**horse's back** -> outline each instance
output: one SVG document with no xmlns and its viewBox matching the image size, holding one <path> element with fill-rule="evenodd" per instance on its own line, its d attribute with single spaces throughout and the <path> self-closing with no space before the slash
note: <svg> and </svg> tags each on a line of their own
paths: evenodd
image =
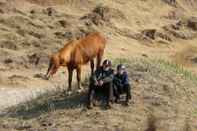
<svg viewBox="0 0 197 131">
<path fill-rule="evenodd" d="M 90 33 L 86 38 L 85 36 L 82 40 L 81 38 L 81 43 L 85 45 L 86 43 L 88 46 L 92 45 L 96 46 L 105 45 L 106 43 L 106 39 L 103 37 L 105 36 L 103 36 L 98 32 L 93 32 L 95 33 Z"/>
<path fill-rule="evenodd" d="M 80 40 L 78 44 L 78 46 L 82 49 L 88 50 L 86 52 L 98 53 L 99 50 L 104 50 L 106 42 L 105 38 L 98 32 L 94 32 L 96 33 L 91 33 L 86 37 Z"/>
<path fill-rule="evenodd" d="M 73 49 L 73 53 L 72 51 L 73 56 L 72 58 L 74 62 L 75 61 L 76 64 L 85 64 L 89 61 L 96 57 L 99 53 L 104 51 L 105 45 L 105 39 L 100 33 L 96 32 L 95 33 L 91 33 L 85 37 L 77 41 L 77 42 L 74 48 Z"/>
<path fill-rule="evenodd" d="M 100 52 L 104 50 L 106 41 L 104 37 L 98 32 L 93 32 L 95 33 L 91 33 L 85 37 L 78 40 L 73 40 L 66 43 L 64 47 L 59 51 L 60 61 L 65 61 L 61 64 L 68 62 L 78 64 L 85 64 L 90 60 L 97 56 L 99 53 Z"/>
</svg>

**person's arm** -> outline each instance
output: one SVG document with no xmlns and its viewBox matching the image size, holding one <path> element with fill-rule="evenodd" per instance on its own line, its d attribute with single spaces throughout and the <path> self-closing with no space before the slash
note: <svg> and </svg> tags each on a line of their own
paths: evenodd
<svg viewBox="0 0 197 131">
<path fill-rule="evenodd" d="M 129 78 L 127 72 L 125 72 L 124 75 L 123 83 L 124 85 L 129 84 Z"/>
<path fill-rule="evenodd" d="M 113 81 L 115 85 L 119 87 L 123 87 L 121 80 L 116 76 L 115 75 Z"/>
<path fill-rule="evenodd" d="M 90 80 L 91 81 L 95 84 L 96 83 L 98 83 L 99 70 L 97 70 L 91 75 Z"/>
<path fill-rule="evenodd" d="M 113 71 L 111 71 L 111 74 L 103 79 L 102 78 L 103 83 L 113 82 L 111 81 L 113 81 L 113 77 L 114 77 Z"/>
</svg>

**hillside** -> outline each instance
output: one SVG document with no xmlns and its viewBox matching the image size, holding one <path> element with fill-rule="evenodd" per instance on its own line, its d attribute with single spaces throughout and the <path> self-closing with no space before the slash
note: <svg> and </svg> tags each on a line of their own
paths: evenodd
<svg viewBox="0 0 197 131">
<path fill-rule="evenodd" d="M 197 106 L 196 102 L 197 96 L 197 91 L 196 84 L 197 77 L 193 80 L 186 75 L 182 75 L 183 71 L 182 69 L 165 62 L 161 60 L 159 61 L 143 59 L 132 59 L 128 60 L 124 60 L 128 67 L 129 76 L 133 83 L 132 94 L 133 99 L 129 106 L 125 107 L 121 102 L 118 104 L 113 104 L 112 109 L 106 110 L 103 103 L 97 103 L 97 106 L 91 110 L 87 110 L 86 105 L 86 93 L 78 94 L 74 94 L 71 96 L 67 96 L 61 92 L 52 93 L 43 95 L 33 101 L 28 102 L 15 107 L 10 108 L 9 114 L 0 119 L 0 127 L 4 130 L 37 130 L 42 131 L 46 130 L 69 131 L 77 131 L 79 130 L 90 131 L 94 130 L 99 131 L 114 131 L 118 130 L 123 131 L 169 131 L 173 130 L 182 131 L 195 131 L 197 128 L 196 121 L 197 123 L 197 116 L 196 112 Z M 86 81 L 84 87 L 88 87 Z M 119 62 L 119 59 L 114 62 Z"/>
<path fill-rule="evenodd" d="M 45 106 L 48 100 L 56 101 L 55 111 L 47 111 L 43 114 L 39 114 L 40 109 L 32 113 L 30 106 L 30 111 L 24 111 L 26 116 L 33 115 L 32 118 L 22 119 L 24 115 L 19 113 L 17 117 L 2 118 L 1 128 L 6 130 L 22 128 L 20 123 L 24 123 L 31 126 L 31 129 L 25 128 L 21 130 L 31 130 L 33 127 L 37 129 L 46 130 L 45 127 L 49 130 L 54 128 L 60 130 L 79 130 L 80 128 L 86 130 L 92 130 L 98 128 L 98 130 L 112 130 L 167 131 L 175 130 L 180 131 L 196 131 L 196 109 L 196 95 L 197 54 L 197 1 L 193 0 L 91 0 L 0 0 L 0 108 L 0 114 L 5 113 L 8 108 L 33 99 L 40 98 L 44 108 L 49 108 Z M 48 92 L 60 91 L 67 89 L 67 71 L 63 67 L 49 82 L 41 78 L 46 71 L 49 61 L 48 57 L 54 52 L 60 49 L 67 41 L 74 39 L 79 39 L 84 36 L 93 31 L 98 31 L 104 34 L 107 39 L 107 45 L 105 53 L 105 58 L 111 58 L 117 65 L 116 59 L 126 60 L 128 64 L 130 72 L 130 77 L 134 82 L 134 103 L 127 108 L 117 105 L 111 110 L 106 111 L 99 108 L 99 107 L 92 111 L 86 111 L 83 98 L 78 102 L 82 94 L 65 99 L 58 93 L 42 99 L 42 95 Z M 83 75 L 84 80 L 89 74 L 88 66 L 84 66 Z M 156 125 L 155 130 L 149 128 L 149 121 Z M 165 62 L 160 66 L 159 60 L 171 62 L 167 67 Z M 129 58 L 141 59 L 135 65 L 135 60 Z M 143 59 L 150 61 L 147 63 L 143 63 Z M 77 104 L 72 107 L 72 102 Z M 92 127 L 98 122 L 98 126 Z M 42 127 L 43 120 L 45 126 Z M 170 68 L 173 67 L 173 72 Z M 156 62 L 151 61 L 156 60 Z"/>
</svg>

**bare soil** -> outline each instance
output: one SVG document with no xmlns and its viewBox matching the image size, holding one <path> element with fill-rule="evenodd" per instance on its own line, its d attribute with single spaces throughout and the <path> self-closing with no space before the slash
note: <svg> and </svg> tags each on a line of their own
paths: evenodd
<svg viewBox="0 0 197 131">
<path fill-rule="evenodd" d="M 67 89 L 67 72 L 64 67 L 49 81 L 43 80 L 41 76 L 45 74 L 48 65 L 49 57 L 52 53 L 58 50 L 67 42 L 72 39 L 78 39 L 93 31 L 98 31 L 104 34 L 108 41 L 105 53 L 105 58 L 116 59 L 127 59 L 131 57 L 151 59 L 162 59 L 182 66 L 194 74 L 197 74 L 197 48 L 196 44 L 197 40 L 197 23 L 196 19 L 197 15 L 197 2 L 193 0 L 127 0 L 123 1 L 119 0 L 106 0 L 100 1 L 87 0 L 0 0 L 0 114 L 8 112 L 7 108 L 40 97 L 48 92 L 57 92 Z M 131 60 L 129 66 L 131 78 L 134 82 L 133 91 L 133 101 L 135 102 L 128 107 L 124 107 L 116 104 L 112 110 L 105 110 L 99 107 L 91 111 L 86 110 L 84 104 L 85 94 L 80 94 L 69 98 L 61 93 L 56 93 L 49 97 L 40 99 L 42 104 L 49 100 L 55 103 L 53 111 L 42 112 L 43 109 L 36 108 L 36 113 L 28 110 L 21 113 L 17 114 L 16 118 L 2 118 L 2 122 L 1 126 L 2 130 L 104 130 L 116 130 L 163 131 L 178 130 L 176 131 L 196 130 L 196 102 L 193 100 L 196 99 L 196 85 L 190 80 L 186 80 L 175 73 L 166 72 L 161 74 L 162 70 L 155 67 L 158 63 L 144 69 L 144 63 L 135 65 Z M 83 79 L 89 76 L 88 64 L 83 71 Z M 28 117 L 25 121 L 23 117 Z"/>
</svg>

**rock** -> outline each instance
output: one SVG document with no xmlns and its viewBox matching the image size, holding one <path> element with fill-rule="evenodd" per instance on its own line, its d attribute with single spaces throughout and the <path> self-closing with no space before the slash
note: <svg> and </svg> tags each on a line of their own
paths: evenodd
<svg viewBox="0 0 197 131">
<path fill-rule="evenodd" d="M 13 50 L 18 50 L 18 47 L 15 42 L 10 40 L 5 40 L 7 41 L 2 41 L 0 44 L 0 48 L 5 48 Z"/>
<path fill-rule="evenodd" d="M 88 34 L 92 32 L 95 32 L 96 30 L 82 26 L 80 27 L 78 27 L 74 29 L 71 29 L 63 33 L 55 34 L 61 38 L 62 37 L 66 38 L 68 40 L 79 39 L 84 37 Z"/>
<path fill-rule="evenodd" d="M 67 21 L 65 20 L 59 20 L 58 22 L 61 26 L 65 28 L 66 27 L 69 25 Z"/>
<path fill-rule="evenodd" d="M 54 8 L 50 7 L 49 7 L 44 10 L 42 11 L 49 16 L 55 16 L 53 15 L 57 14 L 57 12 Z"/>
<path fill-rule="evenodd" d="M 92 13 L 88 14 L 80 18 L 83 20 L 85 19 L 90 20 L 93 24 L 98 25 L 103 25 L 102 17 L 99 15 L 95 13 Z M 90 22 L 88 22 L 90 21 L 86 22 L 90 24 Z"/>
<path fill-rule="evenodd" d="M 98 7 L 94 8 L 92 12 L 80 18 L 82 20 L 88 20 L 92 22 L 92 23 L 96 25 L 100 25 L 109 24 L 112 18 L 122 19 L 120 20 L 126 19 L 124 15 L 120 10 L 112 8 L 110 8 L 106 6 L 96 6 Z M 86 22 L 89 24 L 90 24 L 90 22 Z"/>
<path fill-rule="evenodd" d="M 7 64 L 13 63 L 13 60 L 10 58 L 8 58 L 4 60 L 4 63 Z"/>
<path fill-rule="evenodd" d="M 37 66 L 46 65 L 49 63 L 49 59 L 47 54 L 43 53 L 33 53 L 33 54 L 26 56 L 28 57 L 28 61 L 29 63 Z"/>
<path fill-rule="evenodd" d="M 35 14 L 36 11 L 33 9 L 29 12 L 32 14 Z"/>
<path fill-rule="evenodd" d="M 73 38 L 73 33 L 69 31 L 68 31 L 64 33 L 64 37 L 70 40 Z"/>
<path fill-rule="evenodd" d="M 2 9 L 0 9 L 0 14 L 3 14 L 4 12 L 4 10 Z"/>
<path fill-rule="evenodd" d="M 148 58 L 148 55 L 143 53 L 142 56 Z"/>
<path fill-rule="evenodd" d="M 177 1 L 175 0 L 161 0 L 164 2 L 172 6 L 177 7 Z"/>
<path fill-rule="evenodd" d="M 187 39 L 191 39 L 195 37 L 196 35 L 196 34 L 187 28 L 187 24 L 183 21 L 180 21 L 174 25 L 168 25 L 163 27 L 164 31 L 168 33 L 170 36 L 174 36 L 174 37 L 187 40 Z"/>
<path fill-rule="evenodd" d="M 175 37 L 187 40 L 188 39 L 189 39 L 193 38 L 193 34 L 191 32 L 185 31 L 173 31 L 172 33 Z"/>
<path fill-rule="evenodd" d="M 197 31 L 197 17 L 191 17 L 188 21 L 188 27 L 196 31 Z"/>
<path fill-rule="evenodd" d="M 156 35 L 161 38 L 168 41 L 172 42 L 172 38 L 167 34 L 161 33 L 162 32 L 157 32 L 157 34 Z"/>
<path fill-rule="evenodd" d="M 111 18 L 110 13 L 110 9 L 111 8 L 102 6 L 98 6 L 92 11 L 97 14 L 101 17 L 102 20 L 106 21 L 110 21 L 110 16 Z"/>
<path fill-rule="evenodd" d="M 45 35 L 38 32 L 30 31 L 29 30 L 28 34 L 33 36 L 38 39 L 44 38 L 45 36 Z"/>
<path fill-rule="evenodd" d="M 143 29 L 142 34 L 151 39 L 155 40 L 156 29 L 147 29 L 145 30 L 144 31 Z"/>
<path fill-rule="evenodd" d="M 64 39 L 65 37 L 64 33 L 62 32 L 57 31 L 57 32 L 54 33 L 56 37 L 60 39 Z"/>
<path fill-rule="evenodd" d="M 195 57 L 191 59 L 192 63 L 197 64 L 197 57 Z"/>
</svg>

